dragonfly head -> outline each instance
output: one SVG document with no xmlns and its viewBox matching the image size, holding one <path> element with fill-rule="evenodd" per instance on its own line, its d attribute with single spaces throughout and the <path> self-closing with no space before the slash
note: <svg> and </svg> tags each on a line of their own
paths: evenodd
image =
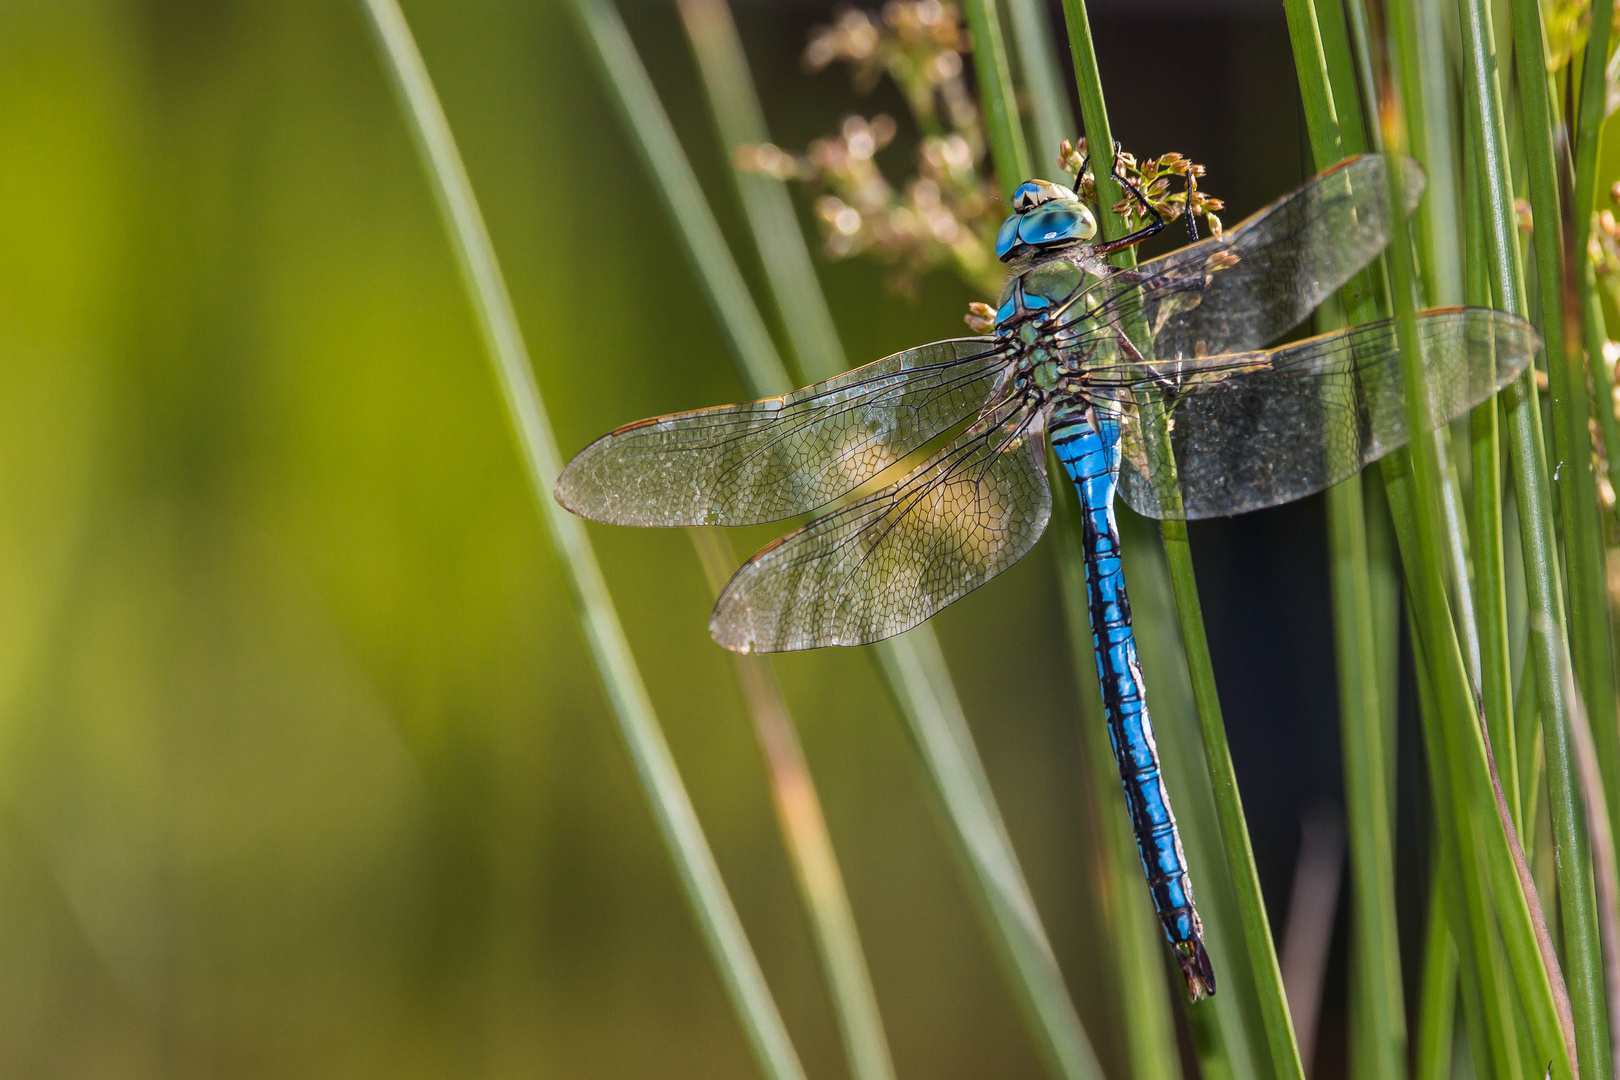
<svg viewBox="0 0 1620 1080">
<path fill-rule="evenodd" d="M 998 258 L 1005 263 L 1026 253 L 1089 241 L 1097 235 L 1097 224 L 1090 210 L 1070 188 L 1048 181 L 1035 179 L 1027 181 L 1017 188 L 1013 197 L 1014 213 L 1005 220 L 998 233 L 996 248 Z"/>
</svg>

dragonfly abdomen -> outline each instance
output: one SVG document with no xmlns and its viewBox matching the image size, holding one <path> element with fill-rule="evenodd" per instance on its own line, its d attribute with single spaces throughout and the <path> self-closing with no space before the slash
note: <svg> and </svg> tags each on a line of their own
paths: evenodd
<svg viewBox="0 0 1620 1080">
<path fill-rule="evenodd" d="M 1133 832 L 1155 906 L 1168 941 L 1177 954 L 1193 1001 L 1214 992 L 1214 972 L 1202 942 L 1201 922 L 1195 908 L 1186 861 L 1161 771 L 1138 660 L 1120 553 L 1120 541 L 1113 506 L 1120 462 L 1120 424 L 1111 414 L 1094 410 L 1089 414 L 1060 414 L 1050 427 L 1053 448 L 1079 490 L 1083 510 L 1082 527 L 1089 608 L 1095 654 L 1109 734 L 1122 781 Z"/>
</svg>

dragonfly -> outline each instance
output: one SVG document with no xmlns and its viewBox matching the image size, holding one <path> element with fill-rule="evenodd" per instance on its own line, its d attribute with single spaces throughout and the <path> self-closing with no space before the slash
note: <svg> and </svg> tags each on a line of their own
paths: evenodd
<svg viewBox="0 0 1620 1080">
<path fill-rule="evenodd" d="M 1215 991 L 1215 979 L 1171 802 L 1162 778 L 1125 588 L 1115 499 L 1154 519 L 1194 519 L 1238 514 L 1302 498 L 1347 479 L 1411 439 L 1395 322 L 1373 322 L 1268 349 L 1371 263 L 1390 241 L 1393 212 L 1410 213 L 1423 194 L 1424 172 L 1410 159 L 1366 154 L 1342 162 L 1233 227 L 1128 270 L 1106 258 L 1158 232 L 1166 223 L 1133 188 L 1146 225 L 1121 239 L 1103 241 L 1092 210 L 1068 186 L 1034 179 L 1019 186 L 996 243 L 1010 275 L 989 334 L 921 345 L 785 396 L 641 420 L 600 437 L 569 462 L 554 490 L 561 505 L 590 520 L 636 526 L 750 525 L 824 512 L 755 555 L 736 572 L 713 608 L 709 629 L 718 644 L 740 652 L 766 653 L 873 643 L 910 629 L 1004 571 L 1033 548 L 1052 515 L 1047 447 L 1078 490 L 1089 618 L 1107 726 L 1151 899 L 1194 1002 Z M 1420 312 L 1416 319 L 1434 422 L 1447 422 L 1487 399 L 1527 368 L 1541 342 L 1527 321 L 1487 307 L 1454 307 Z"/>
</svg>

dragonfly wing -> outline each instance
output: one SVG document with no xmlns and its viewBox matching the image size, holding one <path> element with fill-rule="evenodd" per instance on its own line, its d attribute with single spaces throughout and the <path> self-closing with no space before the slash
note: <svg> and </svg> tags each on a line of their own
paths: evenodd
<svg viewBox="0 0 1620 1080">
<path fill-rule="evenodd" d="M 1394 321 L 1385 319 L 1271 350 L 1159 365 L 1152 381 L 1132 372 L 1131 381 L 1098 390 L 1098 398 L 1113 397 L 1128 417 L 1120 490 L 1134 510 L 1151 517 L 1193 519 L 1237 514 L 1301 498 L 1340 482 L 1409 440 L 1400 353 Z M 1438 424 L 1458 417 L 1502 388 L 1528 366 L 1541 344 L 1536 331 L 1522 319 L 1487 308 L 1449 308 L 1417 315 L 1434 418 Z M 1173 467 L 1158 466 L 1145 430 L 1168 408 Z"/>
<path fill-rule="evenodd" d="M 592 520 L 637 526 L 746 525 L 802 514 L 849 492 L 982 407 L 993 391 L 1010 349 L 987 337 L 943 341 L 906 351 L 782 397 L 643 420 L 611 432 L 586 448 L 563 470 L 554 495 L 565 508 Z"/>
<path fill-rule="evenodd" d="M 1180 359 L 1259 349 L 1300 324 L 1316 307 L 1370 263 L 1389 242 L 1388 169 L 1398 160 L 1407 211 L 1414 208 L 1424 189 L 1424 171 L 1413 159 L 1367 154 L 1342 162 L 1223 233 L 1108 278 L 1070 308 L 1065 327 L 1056 333 L 1061 342 L 1083 346 L 1090 339 L 1139 320 L 1152 330 L 1155 356 L 1160 359 Z"/>
<path fill-rule="evenodd" d="M 719 599 L 711 619 L 711 633 L 719 644 L 741 652 L 776 652 L 875 642 L 909 629 L 1005 570 L 1032 548 L 1047 524 L 1051 506 L 1040 434 L 1031 434 L 1032 416 L 1008 406 L 1009 415 L 977 423 L 930 460 L 886 490 L 832 512 L 770 546 L 744 564 Z"/>
</svg>

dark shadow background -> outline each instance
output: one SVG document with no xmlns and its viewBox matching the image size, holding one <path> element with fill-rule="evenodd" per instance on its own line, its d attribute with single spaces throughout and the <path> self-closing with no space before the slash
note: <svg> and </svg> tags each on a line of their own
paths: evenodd
<svg viewBox="0 0 1620 1080">
<path fill-rule="evenodd" d="M 754 1065 L 686 908 L 585 653 L 433 205 L 356 5 L 299 0 L 26 0 L 0 7 L 0 751 L 0 1066 L 12 1076 L 753 1077 Z M 740 398 L 724 345 L 654 193 L 557 0 L 404 3 L 461 145 L 512 288 L 564 453 L 639 416 Z M 933 817 L 904 732 L 868 659 L 858 651 L 829 651 L 778 662 L 842 860 L 901 1077 L 1040 1076 L 1042 1071 Z M 707 586 L 681 534 L 591 528 L 684 778 L 811 1077 L 845 1076 L 837 1035 L 729 660 L 706 636 Z M 1282 928 L 1304 812 L 1341 801 L 1326 546 L 1320 500 L 1192 528 L 1205 610 L 1234 755 L 1274 926 Z M 1045 546 L 936 620 L 1026 873 L 1091 1035 L 1112 1074 L 1122 1063 L 1091 890 L 1071 663 Z M 1116 136 L 1139 155 L 1177 150 L 1205 164 L 1231 224 L 1303 178 L 1296 86 L 1280 4 L 1097 3 L 1093 23 Z M 841 71 L 805 76 L 796 56 L 830 4 L 746 2 L 737 12 L 776 141 L 800 148 L 852 111 L 904 113 L 893 93 L 856 98 Z M 884 292 L 879 269 L 853 261 L 821 267 L 850 357 L 861 360 L 961 331 L 964 288 L 935 278 L 915 303 Z M 667 4 L 626 0 L 631 29 L 747 271 L 759 278 L 678 22 Z M 1343 940 L 1330 963 L 1318 1078 L 1343 1074 Z"/>
</svg>

